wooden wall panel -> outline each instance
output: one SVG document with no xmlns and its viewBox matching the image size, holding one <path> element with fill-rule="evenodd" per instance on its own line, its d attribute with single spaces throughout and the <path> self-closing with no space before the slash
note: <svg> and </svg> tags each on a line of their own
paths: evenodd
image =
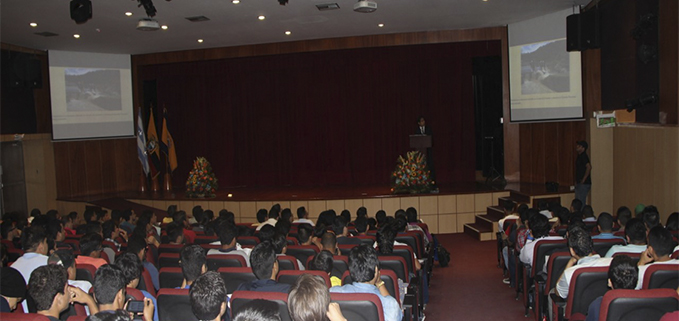
<svg viewBox="0 0 679 321">
<path fill-rule="evenodd" d="M 679 1 L 675 0 L 660 0 L 659 3 L 659 55 L 660 62 L 659 81 L 659 93 L 660 99 L 659 111 L 667 113 L 667 124 L 679 124 L 679 17 Z"/>
</svg>

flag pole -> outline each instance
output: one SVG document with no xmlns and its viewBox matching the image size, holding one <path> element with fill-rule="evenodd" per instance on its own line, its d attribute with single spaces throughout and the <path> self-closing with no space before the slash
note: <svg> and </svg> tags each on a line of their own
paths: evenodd
<svg viewBox="0 0 679 321">
<path fill-rule="evenodd" d="M 147 177 L 142 168 L 140 175 L 140 184 L 139 191 L 143 193 L 147 192 Z"/>
</svg>

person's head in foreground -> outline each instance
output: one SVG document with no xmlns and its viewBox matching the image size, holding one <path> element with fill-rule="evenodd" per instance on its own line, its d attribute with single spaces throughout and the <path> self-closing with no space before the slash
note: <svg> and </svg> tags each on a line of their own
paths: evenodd
<svg viewBox="0 0 679 321">
<path fill-rule="evenodd" d="M 222 316 L 226 313 L 227 307 L 227 289 L 224 281 L 218 272 L 210 271 L 198 277 L 193 283 L 189 292 L 190 303 L 193 314 L 200 320 L 221 320 Z"/>
</svg>

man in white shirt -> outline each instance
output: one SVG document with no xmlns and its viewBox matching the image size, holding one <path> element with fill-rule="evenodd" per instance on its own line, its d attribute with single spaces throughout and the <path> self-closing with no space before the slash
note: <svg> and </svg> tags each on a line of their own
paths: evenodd
<svg viewBox="0 0 679 321">
<path fill-rule="evenodd" d="M 563 298 L 568 298 L 569 287 L 572 277 L 576 270 L 583 267 L 605 266 L 609 266 L 612 259 L 610 258 L 601 258 L 600 255 L 593 253 L 593 242 L 591 236 L 582 228 L 577 227 L 569 230 L 568 240 L 569 248 L 572 257 L 567 264 L 564 271 L 558 281 L 556 287 L 556 293 Z"/>
<path fill-rule="evenodd" d="M 525 264 L 532 265 L 534 259 L 533 254 L 534 248 L 540 241 L 547 240 L 563 240 L 562 236 L 549 236 L 549 232 L 551 227 L 547 218 L 543 215 L 535 215 L 530 218 L 529 223 L 530 231 L 527 242 L 521 250 L 519 260 Z"/>
<path fill-rule="evenodd" d="M 275 204 L 270 210 L 268 214 L 268 220 L 263 222 L 257 226 L 256 231 L 259 231 L 263 226 L 267 225 L 271 225 L 275 227 L 276 224 L 280 213 L 280 206 L 279 204 Z"/>
<path fill-rule="evenodd" d="M 250 263 L 249 256 L 251 249 L 243 249 L 239 248 L 237 242 L 238 228 L 229 221 L 222 221 L 218 226 L 217 230 L 221 245 L 221 248 L 217 249 L 210 249 L 207 253 L 208 256 L 212 255 L 223 254 L 230 254 L 239 255 L 243 257 L 248 267 L 250 267 Z"/>
<path fill-rule="evenodd" d="M 297 210 L 298 219 L 292 222 L 294 224 L 299 224 L 304 223 L 312 225 L 310 226 L 315 226 L 315 224 L 312 220 L 308 219 L 308 214 L 310 214 L 306 211 L 305 207 L 301 206 Z"/>
<path fill-rule="evenodd" d="M 647 247 L 646 242 L 646 229 L 642 220 L 638 218 L 634 218 L 627 221 L 625 228 L 625 235 L 628 245 L 613 245 L 604 256 L 608 258 L 613 257 L 614 254 L 619 252 L 630 253 L 641 253 L 645 251 Z"/>
<path fill-rule="evenodd" d="M 649 231 L 648 238 L 648 248 L 642 253 L 638 263 L 639 271 L 638 283 L 637 284 L 636 289 L 641 289 L 643 285 L 643 281 L 646 270 L 650 265 L 661 264 L 672 264 L 674 265 L 679 264 L 679 260 L 670 258 L 673 248 L 673 239 L 671 234 L 668 230 L 661 226 L 656 226 Z"/>
<path fill-rule="evenodd" d="M 37 268 L 41 266 L 47 265 L 48 257 L 46 254 L 48 253 L 47 236 L 45 230 L 39 226 L 32 226 L 24 229 L 22 237 L 22 245 L 25 251 L 25 254 L 18 258 L 12 265 L 12 267 L 19 271 L 28 284 L 32 272 Z"/>
</svg>

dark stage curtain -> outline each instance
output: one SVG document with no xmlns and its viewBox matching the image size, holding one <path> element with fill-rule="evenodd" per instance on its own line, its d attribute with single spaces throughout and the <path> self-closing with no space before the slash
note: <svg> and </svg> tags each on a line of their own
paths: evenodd
<svg viewBox="0 0 679 321">
<path fill-rule="evenodd" d="M 388 47 L 289 54 L 140 67 L 140 80 L 157 80 L 158 107 L 167 107 L 170 129 L 175 141 L 179 164 L 174 176 L 174 186 L 182 186 L 196 156 L 205 156 L 211 163 L 221 186 L 310 186 L 388 184 L 391 171 L 395 168 L 396 158 L 408 151 L 408 135 L 414 132 L 418 115 L 423 115 L 434 131 L 434 155 L 438 181 L 442 183 L 474 181 L 475 162 L 474 112 L 472 82 L 472 56 L 500 55 L 499 41 Z"/>
</svg>

